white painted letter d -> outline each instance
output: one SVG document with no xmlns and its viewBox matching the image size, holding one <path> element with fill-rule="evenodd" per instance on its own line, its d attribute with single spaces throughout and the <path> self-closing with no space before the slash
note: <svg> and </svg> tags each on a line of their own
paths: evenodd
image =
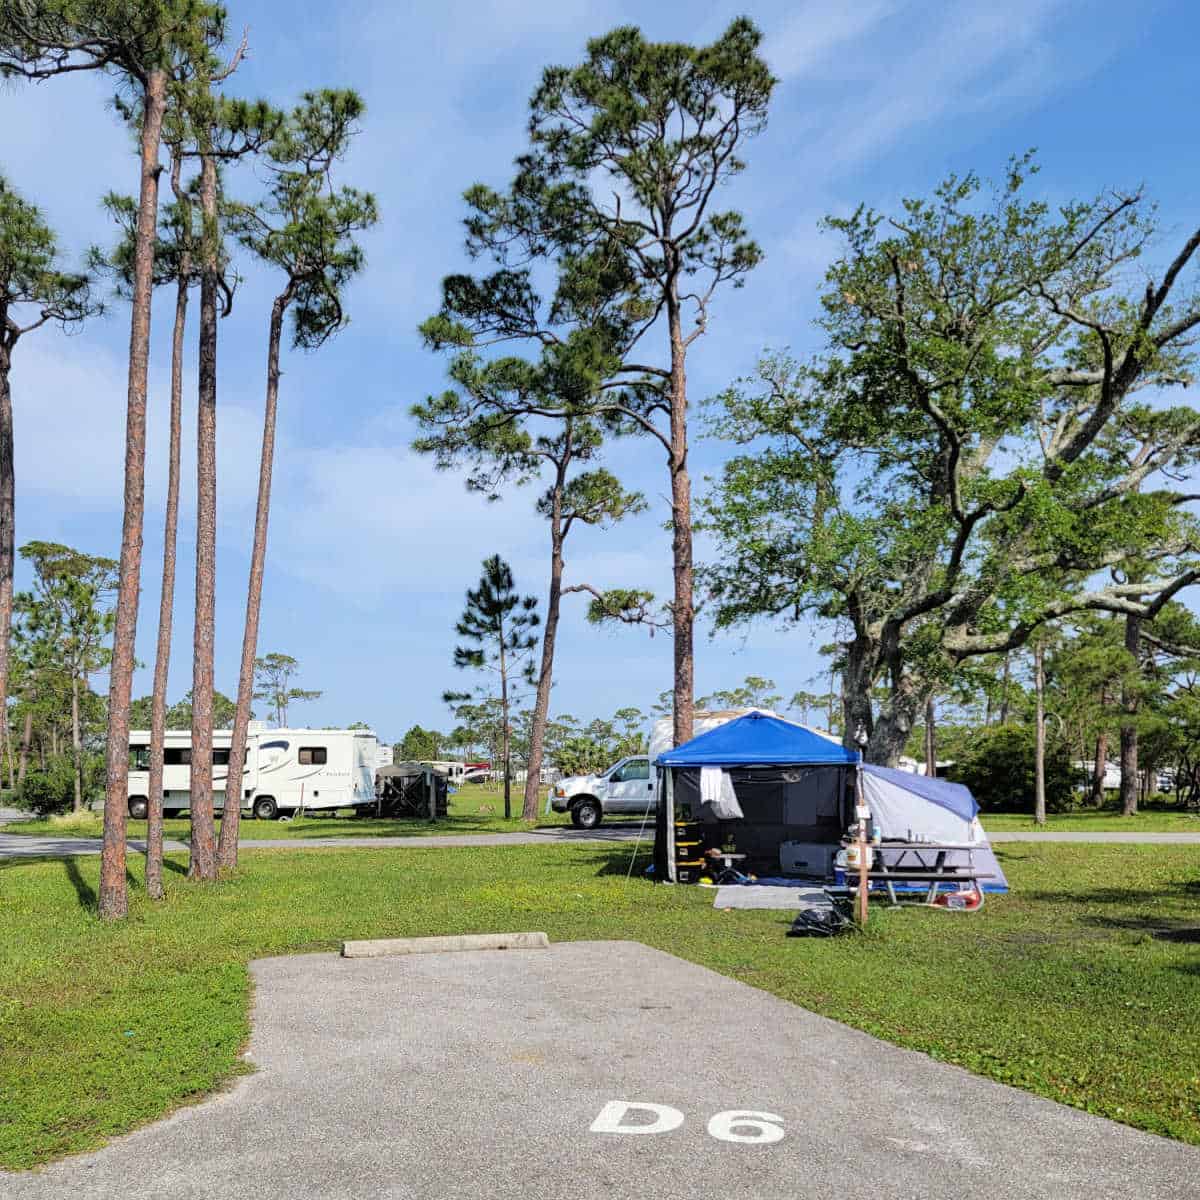
<svg viewBox="0 0 1200 1200">
<path fill-rule="evenodd" d="M 683 1124 L 685 1114 L 669 1106 L 641 1102 L 611 1101 L 606 1103 L 589 1130 L 596 1133 L 640 1135 L 670 1132 Z M 622 1124 L 624 1119 L 633 1109 L 652 1114 L 655 1119 L 650 1123 Z"/>
</svg>

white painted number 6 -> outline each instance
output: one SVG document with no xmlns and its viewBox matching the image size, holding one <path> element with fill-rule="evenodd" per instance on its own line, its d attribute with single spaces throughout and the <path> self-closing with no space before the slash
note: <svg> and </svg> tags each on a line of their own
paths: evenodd
<svg viewBox="0 0 1200 1200">
<path fill-rule="evenodd" d="M 717 1113 L 710 1120 L 707 1127 L 708 1132 L 712 1137 L 726 1142 L 768 1144 L 781 1140 L 784 1136 L 784 1131 L 780 1124 L 781 1118 L 773 1114 L 753 1111 L 731 1110 Z"/>
</svg>

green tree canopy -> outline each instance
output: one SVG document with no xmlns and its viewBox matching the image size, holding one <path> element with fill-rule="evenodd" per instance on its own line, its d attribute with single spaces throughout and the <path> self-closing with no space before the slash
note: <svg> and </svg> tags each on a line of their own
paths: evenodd
<svg viewBox="0 0 1200 1200">
<path fill-rule="evenodd" d="M 690 348 L 706 331 L 714 298 L 726 285 L 736 287 L 762 257 L 739 212 L 715 209 L 721 187 L 743 170 L 742 149 L 764 126 L 774 79 L 758 52 L 762 35 L 750 20 L 739 17 L 709 46 L 650 42 L 634 26 L 621 27 L 590 41 L 582 63 L 546 68 L 530 102 L 529 145 L 507 190 L 477 184 L 467 191 L 467 250 L 494 268 L 489 275 L 454 274 L 444 279 L 442 310 L 421 327 L 430 346 L 476 350 L 501 343 L 525 343 L 553 362 L 566 363 L 581 386 L 555 394 L 547 411 L 598 419 L 614 431 L 652 436 L 665 451 L 671 490 L 674 591 L 675 718 L 677 740 L 690 737 L 693 702 L 693 577 L 686 362 Z"/>
<path fill-rule="evenodd" d="M 909 199 L 891 219 L 863 208 L 827 224 L 844 238 L 847 252 L 828 270 L 822 323 L 829 346 L 812 364 L 769 354 L 753 380 L 726 393 L 714 423 L 716 431 L 747 448 L 729 462 L 705 510 L 722 555 L 708 573 L 718 625 L 729 626 L 764 614 L 845 624 L 845 738 L 863 725 L 873 761 L 894 762 L 925 703 L 966 661 L 1020 647 L 1040 623 L 1086 609 L 1151 616 L 1200 575 L 1200 538 L 1174 474 L 1194 462 L 1200 445 L 1200 413 L 1189 404 L 1169 402 L 1163 389 L 1191 378 L 1200 301 L 1184 284 L 1200 238 L 1194 233 L 1156 278 L 1132 288 L 1128 266 L 1146 253 L 1155 230 L 1153 212 L 1141 194 L 1106 194 L 1055 209 L 1027 194 L 1031 163 L 1017 160 L 989 203 L 976 176 L 951 177 L 928 199 Z M 872 703 L 877 684 L 887 685 L 882 701 Z"/>
</svg>

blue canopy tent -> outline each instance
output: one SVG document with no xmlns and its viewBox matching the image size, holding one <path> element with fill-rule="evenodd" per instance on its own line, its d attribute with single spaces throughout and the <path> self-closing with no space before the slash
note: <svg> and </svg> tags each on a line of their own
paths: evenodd
<svg viewBox="0 0 1200 1200">
<path fill-rule="evenodd" d="M 796 724 L 765 713 L 751 712 L 698 736 L 656 758 L 657 775 L 656 876 L 679 882 L 695 882 L 706 868 L 705 851 L 734 845 L 750 870 L 759 875 L 831 878 L 841 839 L 852 818 L 858 757 L 840 744 Z M 896 846 L 917 841 L 959 844 L 981 871 L 995 875 L 987 890 L 1007 891 L 1002 871 L 987 845 L 970 791 L 961 785 L 868 764 L 861 765 L 863 796 L 885 840 L 880 852 L 887 858 L 889 839 Z M 725 807 L 713 801 L 714 771 L 727 776 L 737 803 Z"/>
</svg>

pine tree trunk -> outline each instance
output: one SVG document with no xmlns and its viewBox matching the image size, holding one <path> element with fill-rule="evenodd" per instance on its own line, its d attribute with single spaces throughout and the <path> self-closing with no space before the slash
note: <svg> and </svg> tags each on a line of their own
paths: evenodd
<svg viewBox="0 0 1200 1200">
<path fill-rule="evenodd" d="M 672 282 L 667 304 L 671 359 L 670 404 L 670 447 L 669 464 L 671 480 L 673 575 L 674 589 L 672 612 L 674 667 L 673 730 L 675 746 L 692 739 L 694 728 L 694 583 L 690 477 L 688 469 L 686 367 L 686 348 L 683 341 L 679 301 Z"/>
<path fill-rule="evenodd" d="M 199 332 L 199 383 L 197 437 L 197 517 L 190 788 L 191 829 L 189 876 L 205 880 L 216 879 L 217 869 L 212 782 L 212 731 L 214 670 L 216 499 L 216 448 L 218 231 L 216 162 L 210 153 L 202 158 L 200 196 L 204 229 Z"/>
<path fill-rule="evenodd" d="M 1089 802 L 1097 807 L 1102 807 L 1104 799 L 1104 783 L 1107 767 L 1108 734 L 1107 730 L 1102 730 L 1098 735 L 1096 741 L 1093 772 L 1089 796 Z"/>
<path fill-rule="evenodd" d="M 508 683 L 504 641 L 503 623 L 500 627 L 500 665 L 502 716 L 501 743 L 501 755 L 503 775 L 504 807 L 505 820 L 511 819 L 510 741 Z"/>
<path fill-rule="evenodd" d="M 999 717 L 999 725 L 1006 725 L 1008 720 L 1009 702 L 1010 660 L 1009 656 L 1006 652 L 1004 659 L 1002 675 L 1002 690 Z"/>
<path fill-rule="evenodd" d="M 1137 688 L 1125 686 L 1122 705 L 1125 716 L 1120 728 L 1121 784 L 1120 792 L 1122 815 L 1127 816 L 1135 815 L 1138 810 L 1138 735 L 1136 720 L 1140 705 Z M 1129 613 L 1126 617 L 1125 640 L 1125 649 L 1131 656 L 1134 664 L 1140 664 L 1140 632 L 1141 618 Z"/>
<path fill-rule="evenodd" d="M 72 674 L 71 718 L 73 783 L 73 812 L 78 813 L 82 811 L 82 752 L 80 730 L 79 686 L 78 676 Z"/>
<path fill-rule="evenodd" d="M 153 900 L 163 897 L 163 760 L 166 713 L 166 697 L 172 641 L 176 564 L 182 425 L 183 358 L 191 264 L 186 252 L 179 266 L 172 344 L 172 363 L 169 429 L 169 451 L 159 623 L 152 698 L 145 878 L 147 893 Z"/>
<path fill-rule="evenodd" d="M 253 687 L 254 662 L 257 648 L 266 552 L 276 429 L 280 346 L 284 313 L 291 299 L 291 285 L 274 300 L 269 329 L 266 394 L 258 492 L 237 700 L 229 762 L 226 801 L 217 856 L 221 868 L 231 869 L 237 866 L 243 772 Z"/>
<path fill-rule="evenodd" d="M 146 407 L 153 282 L 153 265 L 158 205 L 159 145 L 166 98 L 166 73 L 157 68 L 149 73 L 144 93 L 141 136 L 141 168 L 133 282 L 127 408 L 123 528 L 110 676 L 103 844 L 97 909 L 102 920 L 122 919 L 127 915 L 126 842 L 129 713 L 135 657 L 144 509 Z"/>
<path fill-rule="evenodd" d="M 1035 823 L 1040 826 L 1046 823 L 1045 762 L 1044 651 L 1042 642 L 1038 641 L 1034 646 L 1036 711 L 1035 716 L 1035 807 L 1034 811 Z"/>
<path fill-rule="evenodd" d="M 543 638 L 541 662 L 532 720 L 529 752 L 523 802 L 523 820 L 537 819 L 545 734 L 552 683 L 556 638 L 560 611 L 563 565 L 562 555 L 563 537 L 561 526 L 561 510 L 563 471 L 560 467 L 553 494 L 551 518 L 551 576 Z"/>
<path fill-rule="evenodd" d="M 11 352 L 15 339 L 5 330 L 6 312 L 0 308 L 0 713 L 7 724 L 7 705 L 13 598 L 15 507 L 15 487 L 13 433 L 13 415 L 10 382 Z"/>
<path fill-rule="evenodd" d="M 20 788 L 25 778 L 33 737 L 33 717 L 32 710 L 28 709 L 25 715 L 22 734 L 22 738 L 19 749 L 17 777 L 17 787 Z"/>
</svg>

